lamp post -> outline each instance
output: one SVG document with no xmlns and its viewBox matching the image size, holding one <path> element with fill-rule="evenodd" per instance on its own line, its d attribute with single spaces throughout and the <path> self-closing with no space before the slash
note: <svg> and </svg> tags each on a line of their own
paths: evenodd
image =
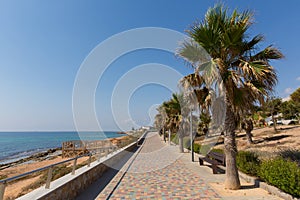
<svg viewBox="0 0 300 200">
<path fill-rule="evenodd" d="M 191 109 L 190 116 L 190 140 L 191 150 L 192 158 L 192 162 L 194 162 L 194 156 L 193 141 L 193 133 L 192 118 L 192 111 Z"/>
<path fill-rule="evenodd" d="M 169 141 L 169 145 L 171 145 L 171 132 L 169 128 L 168 132 L 169 136 L 168 141 L 169 139 L 168 143 Z"/>
</svg>

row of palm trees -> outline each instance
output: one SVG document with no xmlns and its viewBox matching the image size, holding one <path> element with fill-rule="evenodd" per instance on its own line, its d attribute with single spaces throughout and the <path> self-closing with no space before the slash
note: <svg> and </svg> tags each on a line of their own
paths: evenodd
<svg viewBox="0 0 300 200">
<path fill-rule="evenodd" d="M 278 49 L 271 45 L 259 51 L 259 46 L 265 38 L 260 34 L 250 38 L 247 32 L 253 22 L 253 13 L 247 10 L 242 12 L 235 10 L 230 14 L 228 9 L 221 4 L 218 4 L 213 7 L 209 8 L 203 20 L 195 23 L 187 32 L 191 40 L 184 41 L 177 51 L 177 56 L 185 60 L 187 64 L 193 67 L 194 73 L 184 77 L 180 82 L 185 90 L 182 94 L 173 94 L 172 99 L 163 103 L 158 109 L 159 113 L 156 117 L 156 126 L 162 128 L 169 129 L 173 132 L 179 132 L 179 136 L 185 135 L 180 130 L 180 125 L 184 120 L 185 110 L 190 110 L 195 101 L 202 114 L 212 115 L 209 108 L 212 104 L 213 99 L 210 87 L 213 81 L 217 81 L 217 84 L 223 84 L 218 90 L 224 89 L 224 105 L 225 109 L 224 130 L 224 152 L 226 156 L 226 176 L 225 187 L 229 189 L 239 189 L 240 183 L 236 162 L 237 149 L 235 137 L 235 133 L 238 124 L 242 118 L 250 113 L 254 105 L 263 102 L 273 91 L 274 86 L 277 82 L 277 76 L 274 69 L 270 64 L 270 60 L 282 59 L 283 55 Z M 197 101 L 188 100 L 193 98 Z"/>
</svg>

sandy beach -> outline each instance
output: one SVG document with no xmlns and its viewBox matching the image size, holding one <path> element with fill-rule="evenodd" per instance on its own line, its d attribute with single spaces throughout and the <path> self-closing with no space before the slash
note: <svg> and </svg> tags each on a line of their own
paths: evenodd
<svg viewBox="0 0 300 200">
<path fill-rule="evenodd" d="M 37 169 L 69 159 L 70 158 L 62 158 L 61 153 L 61 148 L 57 148 L 55 149 L 51 149 L 46 152 L 34 154 L 28 158 L 20 160 L 16 162 L 10 163 L 3 165 L 1 165 L 0 170 L 0 175 L 1 179 L 8 178 Z M 31 176 L 9 183 L 5 190 L 5 194 L 4 199 L 14 199 L 33 190 L 31 186 L 35 185 L 39 182 L 43 175 L 44 174 L 36 174 L 38 175 Z M 108 139 L 112 144 L 117 145 L 124 141 L 128 140 L 129 135 L 125 135 L 117 138 L 112 138 Z M 79 165 L 83 163 L 88 160 L 88 157 L 83 157 L 77 160 L 77 164 Z M 66 164 L 66 167 L 72 167 L 72 162 Z"/>
<path fill-rule="evenodd" d="M 246 139 L 245 132 L 241 132 L 237 133 L 237 142 L 239 150 L 248 150 L 257 152 L 262 156 L 266 155 L 267 156 L 273 155 L 274 157 L 280 150 L 295 149 L 300 149 L 300 126 L 278 126 L 278 132 L 274 133 L 273 127 L 257 128 L 252 131 L 254 144 L 248 145 Z M 52 164 L 65 160 L 70 158 L 62 158 L 60 149 L 50 150 L 47 155 L 41 156 L 36 155 L 22 163 L 15 163 L 10 166 L 2 166 L 2 169 L 0 169 L 0 177 L 12 177 L 22 173 L 30 171 Z M 40 180 L 42 175 L 37 175 L 33 177 L 29 177 L 16 182 L 11 183 L 7 186 L 5 194 L 5 199 L 13 199 L 32 190 L 31 185 L 34 184 Z M 123 136 L 121 137 L 108 139 L 112 144 L 117 145 L 129 139 L 129 136 Z M 87 161 L 89 157 L 84 157 L 79 159 L 77 163 L 80 164 Z M 217 146 L 214 148 L 223 148 L 223 144 Z M 66 165 L 68 166 L 72 166 L 72 162 Z"/>
</svg>

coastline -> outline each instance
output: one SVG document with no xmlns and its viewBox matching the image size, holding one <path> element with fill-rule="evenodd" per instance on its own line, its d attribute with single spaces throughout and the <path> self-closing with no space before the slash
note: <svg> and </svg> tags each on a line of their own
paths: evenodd
<svg viewBox="0 0 300 200">
<path fill-rule="evenodd" d="M 18 160 L 1 164 L 0 165 L 0 171 L 7 168 L 20 164 L 23 164 L 29 162 L 40 161 L 49 158 L 49 159 L 52 157 L 61 155 L 61 147 L 56 147 L 58 148 L 51 148 L 45 151 L 38 152 L 28 156 L 28 157 L 18 159 Z M 3 161 L 5 161 L 4 159 Z"/>
<path fill-rule="evenodd" d="M 46 151 L 37 153 L 32 155 L 27 158 L 21 159 L 20 160 L 5 164 L 0 164 L 0 180 L 3 179 L 8 178 L 37 169 L 43 167 L 63 161 L 70 158 L 62 158 L 62 154 L 61 147 L 57 148 L 53 148 Z M 36 175 L 34 176 L 29 176 L 23 179 L 9 183 L 6 189 L 5 195 L 5 199 L 14 199 L 21 195 L 29 192 L 32 188 L 31 186 L 35 184 L 40 181 L 42 175 Z M 117 145 L 121 142 L 127 141 L 130 137 L 129 135 L 125 134 L 119 137 L 115 138 L 107 138 L 106 140 L 110 141 L 112 144 Z M 83 157 L 77 160 L 78 165 L 82 164 L 88 160 L 88 157 Z M 72 165 L 72 162 L 67 166 Z"/>
<path fill-rule="evenodd" d="M 5 169 L 10 167 L 17 166 L 17 165 L 29 163 L 42 161 L 47 159 L 51 159 L 54 157 L 61 156 L 62 154 L 62 147 L 60 146 L 61 147 L 56 147 L 42 150 L 31 154 L 27 156 L 13 159 L 7 158 L 9 159 L 4 159 L 0 161 L 0 172 Z M 124 140 L 123 139 L 128 136 L 127 133 L 123 132 L 119 132 L 120 136 L 115 138 L 110 138 L 104 139 L 109 141 L 113 144 L 115 145 L 119 142 L 118 141 Z M 0 181 L 1 179 L 1 172 L 0 174 Z M 11 160 L 13 161 L 8 161 Z"/>
</svg>

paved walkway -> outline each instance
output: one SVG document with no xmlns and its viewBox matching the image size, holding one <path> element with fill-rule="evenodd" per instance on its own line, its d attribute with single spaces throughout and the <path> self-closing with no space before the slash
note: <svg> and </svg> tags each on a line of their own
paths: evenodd
<svg viewBox="0 0 300 200">
<path fill-rule="evenodd" d="M 144 144 L 127 162 L 110 182 L 101 192 L 96 199 L 100 200 L 105 199 L 170 199 L 244 199 L 280 199 L 270 195 L 264 190 L 257 188 L 251 188 L 251 186 L 244 185 L 244 189 L 233 191 L 225 190 L 223 185 L 225 174 L 212 174 L 211 168 L 204 166 L 200 167 L 198 163 L 191 161 L 190 154 L 186 153 L 178 153 L 178 147 L 166 145 L 155 131 L 147 134 Z"/>
</svg>

